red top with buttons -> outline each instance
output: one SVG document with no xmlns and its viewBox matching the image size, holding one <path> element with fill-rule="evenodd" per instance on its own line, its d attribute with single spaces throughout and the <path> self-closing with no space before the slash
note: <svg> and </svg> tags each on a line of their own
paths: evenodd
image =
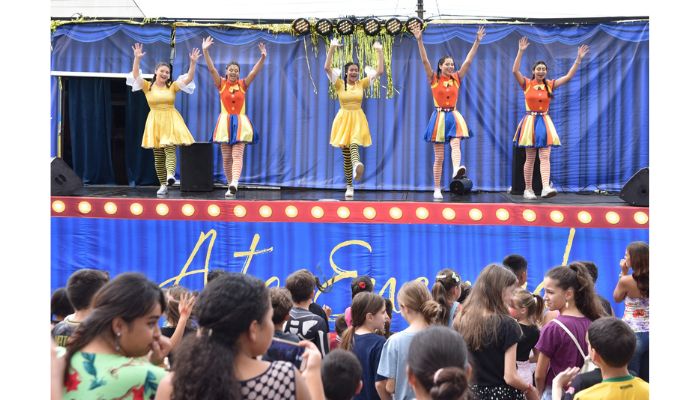
<svg viewBox="0 0 700 400">
<path fill-rule="evenodd" d="M 435 107 L 446 108 L 455 108 L 458 99 L 460 83 L 459 75 L 456 72 L 451 75 L 440 75 L 439 80 L 436 73 L 434 73 L 431 83 L 431 88 L 434 101 Z"/>
<path fill-rule="evenodd" d="M 532 80 L 525 78 L 525 82 L 522 88 L 524 91 L 526 106 L 526 110 L 529 112 L 548 112 L 551 98 L 548 95 L 548 88 L 550 94 L 553 90 L 555 80 L 547 80 L 547 87 L 546 89 L 544 83 L 539 83 L 535 80 Z"/>
<path fill-rule="evenodd" d="M 227 79 L 221 77 L 221 86 L 219 89 L 220 98 L 222 109 L 225 109 L 228 114 L 232 115 L 245 114 L 245 93 L 247 89 L 244 79 L 241 79 L 235 82 L 231 82 Z"/>
</svg>

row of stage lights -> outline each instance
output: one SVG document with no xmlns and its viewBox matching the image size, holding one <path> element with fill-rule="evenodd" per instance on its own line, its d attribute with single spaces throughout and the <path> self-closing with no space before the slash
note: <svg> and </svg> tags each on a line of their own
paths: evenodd
<svg viewBox="0 0 700 400">
<path fill-rule="evenodd" d="M 409 33 L 415 26 L 423 30 L 423 20 L 417 17 L 411 17 L 403 24 L 398 18 L 394 17 L 382 22 L 379 19 L 370 17 L 360 21 L 348 18 L 337 19 L 334 23 L 327 18 L 320 19 L 315 22 L 314 29 L 320 35 L 329 37 L 334 34 L 334 30 L 341 35 L 348 35 L 352 34 L 357 26 L 361 27 L 367 35 L 374 36 L 380 33 L 382 25 L 383 24 L 388 34 L 394 36 L 400 33 L 404 26 Z M 297 35 L 305 35 L 311 32 L 312 25 L 307 18 L 298 18 L 292 22 L 292 28 Z"/>
<path fill-rule="evenodd" d="M 262 218 L 270 218 L 274 212 L 269 205 L 262 205 L 255 210 L 255 206 L 246 207 L 240 204 L 233 207 L 233 214 L 240 219 L 247 215 L 250 207 L 252 212 L 257 211 Z M 144 213 L 144 207 L 139 201 L 129 204 L 129 212 L 136 217 Z M 449 207 L 444 207 L 441 211 L 442 217 L 449 222 L 457 219 L 457 212 Z M 483 211 L 478 208 L 471 208 L 466 215 L 473 221 L 481 221 L 484 217 Z M 618 224 L 622 219 L 616 211 L 608 211 L 605 215 L 606 222 L 612 225 Z M 640 225 L 648 224 L 649 219 L 648 213 L 638 210 L 633 217 L 635 222 Z M 575 215 L 579 223 L 588 224 L 593 220 L 592 216 L 588 211 L 582 210 Z M 565 218 L 564 214 L 558 210 L 548 212 L 549 219 L 553 222 L 559 224 L 564 222 Z M 93 209 L 92 204 L 87 201 L 81 201 L 78 205 L 79 212 L 84 215 L 92 214 Z M 196 212 L 195 206 L 188 203 L 182 206 L 179 210 L 183 216 L 192 217 Z M 320 206 L 315 206 L 310 209 L 310 214 L 313 218 L 320 219 L 326 216 L 326 210 Z M 533 222 L 538 219 L 538 213 L 531 209 L 525 209 L 522 213 L 523 219 L 528 222 Z M 495 213 L 497 219 L 504 222 L 511 218 L 511 214 L 506 208 L 498 208 Z M 405 215 L 401 207 L 393 207 L 389 211 L 390 219 L 401 220 Z M 158 203 L 155 209 L 156 213 L 161 216 L 168 216 L 171 212 L 170 207 L 164 203 Z M 363 217 L 368 220 L 373 220 L 377 215 L 377 210 L 373 207 L 365 207 L 362 211 Z M 212 217 L 218 217 L 221 213 L 221 208 L 215 204 L 211 204 L 206 207 L 207 214 Z M 52 204 L 53 211 L 58 214 L 65 212 L 66 206 L 62 200 L 55 200 Z M 288 205 L 284 211 L 285 215 L 290 218 L 296 218 L 299 214 L 298 208 L 293 205 Z M 112 215 L 116 214 L 118 206 L 113 202 L 108 202 L 103 205 L 105 213 Z M 336 211 L 337 216 L 343 219 L 349 218 L 351 214 L 349 207 L 341 206 Z M 423 220 L 427 219 L 431 213 L 424 207 L 418 207 L 415 212 L 417 218 Z"/>
</svg>

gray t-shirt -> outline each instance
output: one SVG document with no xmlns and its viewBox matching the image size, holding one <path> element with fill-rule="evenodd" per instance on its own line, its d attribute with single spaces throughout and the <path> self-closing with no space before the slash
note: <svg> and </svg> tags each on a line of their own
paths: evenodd
<svg viewBox="0 0 700 400">
<path fill-rule="evenodd" d="M 415 395 L 408 383 L 408 379 L 406 374 L 407 358 L 410 345 L 413 338 L 419 331 L 410 331 L 404 330 L 389 337 L 383 347 L 378 367 L 377 374 L 387 378 L 395 380 L 395 385 L 394 400 L 413 399 Z"/>
</svg>

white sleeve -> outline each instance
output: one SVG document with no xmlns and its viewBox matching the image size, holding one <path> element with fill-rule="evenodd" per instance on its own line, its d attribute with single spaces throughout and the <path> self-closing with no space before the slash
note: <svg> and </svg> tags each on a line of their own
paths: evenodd
<svg viewBox="0 0 700 400">
<path fill-rule="evenodd" d="M 144 81 L 142 77 L 141 71 L 139 69 L 139 76 L 136 78 L 133 77 L 133 73 L 131 72 L 127 73 L 126 76 L 126 83 L 128 86 L 132 86 L 132 92 L 135 92 L 143 89 L 143 85 Z"/>
<path fill-rule="evenodd" d="M 341 72 L 340 68 L 333 68 L 330 74 L 327 74 L 327 76 L 331 83 L 334 84 L 336 80 L 340 77 L 340 72 Z"/>
<path fill-rule="evenodd" d="M 364 70 L 367 77 L 370 78 L 370 86 L 374 81 L 376 78 L 377 80 L 377 72 L 373 67 L 369 66 L 365 66 L 365 68 Z"/>
<path fill-rule="evenodd" d="M 194 82 L 194 78 L 189 84 L 184 84 L 184 80 L 187 78 L 187 74 L 183 74 L 178 77 L 176 81 L 180 90 L 188 94 L 192 94 L 196 88 L 196 86 Z"/>
</svg>

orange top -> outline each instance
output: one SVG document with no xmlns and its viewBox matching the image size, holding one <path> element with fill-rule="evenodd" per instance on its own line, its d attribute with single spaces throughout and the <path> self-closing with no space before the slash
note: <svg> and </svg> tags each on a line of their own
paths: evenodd
<svg viewBox="0 0 700 400">
<path fill-rule="evenodd" d="M 550 98 L 545 87 L 544 83 L 537 83 L 537 81 L 525 78 L 525 82 L 522 88 L 524 90 L 526 109 L 529 112 L 548 112 L 550 102 Z M 553 90 L 554 80 L 547 80 L 547 84 L 550 94 Z"/>
<path fill-rule="evenodd" d="M 446 108 L 454 108 L 458 99 L 460 83 L 459 75 L 456 72 L 451 75 L 441 75 L 439 79 L 437 78 L 437 74 L 434 72 L 431 83 L 431 88 L 434 101 L 435 107 Z"/>
<path fill-rule="evenodd" d="M 227 78 L 221 78 L 221 84 L 219 91 L 222 110 L 225 109 L 229 115 L 234 115 L 245 114 L 245 95 L 247 88 L 244 80 L 242 79 L 232 83 Z"/>
</svg>

